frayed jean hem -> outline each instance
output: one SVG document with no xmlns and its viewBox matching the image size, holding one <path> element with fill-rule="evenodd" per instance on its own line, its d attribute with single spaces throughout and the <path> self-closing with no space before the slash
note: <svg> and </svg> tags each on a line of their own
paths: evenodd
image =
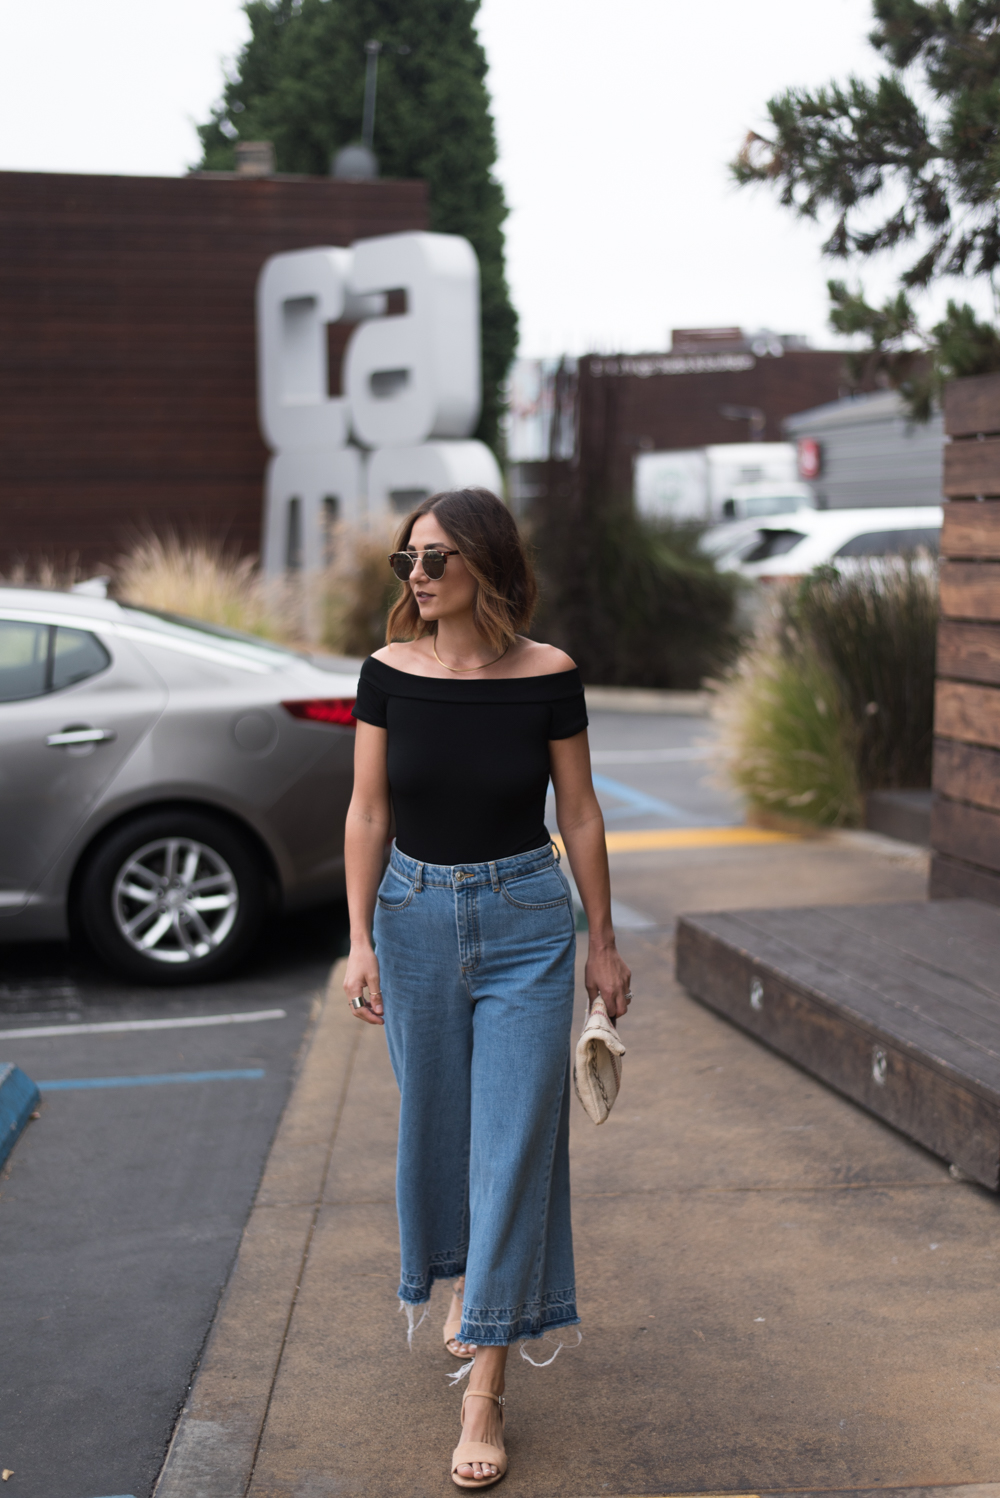
<svg viewBox="0 0 1000 1498">
<path fill-rule="evenodd" d="M 430 1264 L 426 1277 L 404 1276 L 401 1280 L 397 1298 L 405 1304 L 418 1305 L 426 1303 L 430 1298 L 434 1281 L 454 1279 L 464 1275 L 466 1268 L 465 1256 Z"/>
<path fill-rule="evenodd" d="M 539 1339 L 551 1331 L 578 1324 L 580 1320 L 574 1298 L 546 1297 L 547 1303 L 533 1306 L 530 1310 L 515 1308 L 508 1310 L 465 1309 L 459 1335 L 460 1340 L 480 1346 L 506 1346 L 518 1341 Z"/>
</svg>

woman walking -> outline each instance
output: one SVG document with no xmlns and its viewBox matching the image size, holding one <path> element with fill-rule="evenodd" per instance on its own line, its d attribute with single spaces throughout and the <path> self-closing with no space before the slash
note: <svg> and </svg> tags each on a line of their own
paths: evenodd
<svg viewBox="0 0 1000 1498">
<path fill-rule="evenodd" d="M 404 521 L 391 563 L 404 586 L 388 620 L 388 644 L 363 663 L 356 705 L 355 785 L 344 836 L 352 940 L 344 987 L 359 1019 L 384 1026 L 401 1096 L 397 1188 L 402 1264 L 400 1299 L 410 1307 L 429 1300 L 433 1280 L 461 1277 L 446 1329 L 448 1351 L 475 1356 L 462 1406 L 462 1440 L 452 1456 L 452 1478 L 461 1487 L 486 1487 L 504 1474 L 503 1389 L 508 1345 L 576 1322 L 568 1163 L 569 1058 L 574 979 L 575 925 L 569 889 L 543 820 L 549 776 L 555 789 L 557 823 L 589 922 L 586 991 L 602 995 L 612 1020 L 628 1010 L 630 972 L 615 948 L 603 821 L 592 785 L 582 682 L 573 662 L 559 649 L 524 638 L 537 592 L 513 518 L 495 495 L 474 488 L 432 496 Z M 383 876 L 384 850 L 394 812 L 397 835 Z"/>
</svg>

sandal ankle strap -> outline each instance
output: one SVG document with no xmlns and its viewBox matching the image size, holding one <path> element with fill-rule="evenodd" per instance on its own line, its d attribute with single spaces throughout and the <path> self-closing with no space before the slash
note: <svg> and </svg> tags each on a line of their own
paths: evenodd
<svg viewBox="0 0 1000 1498">
<path fill-rule="evenodd" d="M 489 1391 L 467 1388 L 464 1393 L 462 1401 L 462 1417 L 464 1420 L 464 1406 L 468 1397 L 482 1397 L 487 1398 L 493 1401 L 502 1409 L 505 1404 L 505 1396 L 495 1394 Z"/>
</svg>

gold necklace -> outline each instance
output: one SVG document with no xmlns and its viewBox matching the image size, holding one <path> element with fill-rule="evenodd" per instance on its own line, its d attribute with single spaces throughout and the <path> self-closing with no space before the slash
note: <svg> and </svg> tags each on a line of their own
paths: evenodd
<svg viewBox="0 0 1000 1498">
<path fill-rule="evenodd" d="M 468 668 L 459 668 L 451 667 L 441 660 L 436 651 L 435 637 L 432 635 L 432 652 L 436 660 L 443 668 L 455 673 L 465 673 L 477 670 L 486 669 L 502 660 L 509 650 L 509 643 L 501 655 L 494 660 L 481 666 L 475 666 Z"/>
</svg>

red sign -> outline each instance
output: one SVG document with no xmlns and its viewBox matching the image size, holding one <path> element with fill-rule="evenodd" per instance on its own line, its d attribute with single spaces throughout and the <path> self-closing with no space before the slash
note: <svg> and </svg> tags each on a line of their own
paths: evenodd
<svg viewBox="0 0 1000 1498">
<path fill-rule="evenodd" d="M 821 444 L 814 438 L 800 438 L 797 444 L 797 457 L 799 477 L 804 480 L 812 480 L 817 478 L 821 472 L 822 462 L 822 453 Z"/>
</svg>

